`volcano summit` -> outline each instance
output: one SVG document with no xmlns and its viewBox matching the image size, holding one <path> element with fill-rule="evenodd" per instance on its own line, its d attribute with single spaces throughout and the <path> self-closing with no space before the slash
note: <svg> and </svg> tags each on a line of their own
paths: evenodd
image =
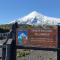
<svg viewBox="0 0 60 60">
<path fill-rule="evenodd" d="M 37 25 L 58 25 L 60 22 L 60 18 L 57 18 L 46 16 L 42 14 L 37 12 L 38 11 L 34 11 L 25 16 L 16 20 L 9 22 L 10 24 L 13 23 L 18 22 L 18 24 L 26 24 L 39 26 Z"/>
</svg>

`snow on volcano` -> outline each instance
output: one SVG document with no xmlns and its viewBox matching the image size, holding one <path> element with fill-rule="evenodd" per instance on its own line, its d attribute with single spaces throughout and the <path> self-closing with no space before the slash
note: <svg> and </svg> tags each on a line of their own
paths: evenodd
<svg viewBox="0 0 60 60">
<path fill-rule="evenodd" d="M 42 14 L 35 11 L 34 11 L 29 14 L 23 17 L 16 20 L 9 22 L 11 23 L 18 22 L 18 24 L 23 24 L 36 25 L 58 25 L 59 22 L 60 24 L 60 18 L 55 18 L 46 16 Z"/>
</svg>

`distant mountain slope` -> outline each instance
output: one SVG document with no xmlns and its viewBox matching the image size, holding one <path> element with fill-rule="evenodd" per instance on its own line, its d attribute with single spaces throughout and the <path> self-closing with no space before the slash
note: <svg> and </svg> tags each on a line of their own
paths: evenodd
<svg viewBox="0 0 60 60">
<path fill-rule="evenodd" d="M 60 19 L 51 17 L 46 16 L 39 13 L 35 11 L 34 11 L 29 14 L 23 17 L 13 21 L 9 22 L 11 24 L 16 22 L 16 21 L 20 24 L 25 24 L 34 25 L 38 25 L 36 26 L 41 25 L 58 25 L 59 22 L 60 24 Z"/>
</svg>

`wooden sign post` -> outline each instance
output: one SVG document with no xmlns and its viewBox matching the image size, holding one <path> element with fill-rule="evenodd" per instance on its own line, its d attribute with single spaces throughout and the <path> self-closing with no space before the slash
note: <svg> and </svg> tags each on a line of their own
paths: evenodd
<svg viewBox="0 0 60 60">
<path fill-rule="evenodd" d="M 17 21 L 16 23 L 12 25 L 12 38 L 13 40 L 11 48 L 11 60 L 16 60 L 16 36 L 17 24 L 18 26 Z"/>
<path fill-rule="evenodd" d="M 29 29 L 20 29 L 20 28 L 16 30 L 17 35 L 14 37 L 16 37 L 15 41 L 16 39 L 16 44 L 17 48 L 22 49 L 20 48 L 25 49 L 35 49 L 36 48 L 38 50 L 45 50 L 49 51 L 47 50 L 51 51 L 49 50 L 53 51 L 57 51 L 57 60 L 60 60 L 60 26 L 52 26 L 45 29 L 43 28 L 34 28 L 36 27 Z"/>
<path fill-rule="evenodd" d="M 59 49 L 57 51 L 57 60 L 60 60 L 60 26 L 58 24 L 58 47 Z"/>
</svg>

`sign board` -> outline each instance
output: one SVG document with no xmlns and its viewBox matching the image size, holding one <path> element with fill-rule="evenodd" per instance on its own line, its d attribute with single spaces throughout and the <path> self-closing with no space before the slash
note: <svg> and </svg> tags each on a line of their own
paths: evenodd
<svg viewBox="0 0 60 60">
<path fill-rule="evenodd" d="M 52 26 L 54 27 L 42 28 L 34 28 L 23 30 L 25 29 L 21 30 L 23 29 L 18 29 L 17 32 L 17 40 L 16 44 L 20 46 L 34 47 L 45 48 L 57 48 L 57 26 Z"/>
<path fill-rule="evenodd" d="M 22 45 L 27 44 L 28 36 L 28 32 L 23 30 L 22 31 L 18 31 L 18 45 Z"/>
</svg>

